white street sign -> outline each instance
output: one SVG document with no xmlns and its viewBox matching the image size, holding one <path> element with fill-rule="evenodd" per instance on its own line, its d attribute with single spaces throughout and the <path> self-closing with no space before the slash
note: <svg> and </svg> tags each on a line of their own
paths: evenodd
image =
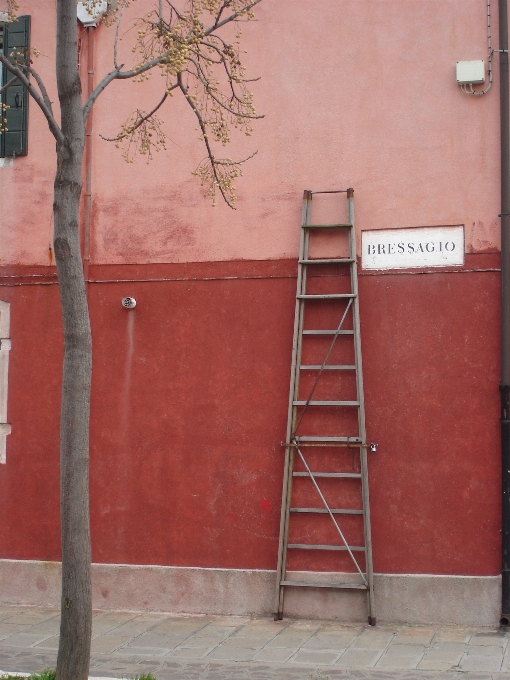
<svg viewBox="0 0 510 680">
<path fill-rule="evenodd" d="M 393 269 L 439 267 L 464 264 L 464 226 L 457 226 L 424 227 L 362 231 L 362 269 Z"/>
</svg>

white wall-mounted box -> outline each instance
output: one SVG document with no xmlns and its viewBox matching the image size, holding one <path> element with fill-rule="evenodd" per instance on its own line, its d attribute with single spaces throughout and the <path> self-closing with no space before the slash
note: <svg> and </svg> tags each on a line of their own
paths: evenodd
<svg viewBox="0 0 510 680">
<path fill-rule="evenodd" d="M 107 0 L 97 0 L 97 2 L 88 4 L 83 2 L 77 2 L 77 17 L 84 27 L 95 27 L 97 26 L 108 9 L 108 4 Z"/>
<path fill-rule="evenodd" d="M 485 64 L 484 60 L 475 60 L 471 61 L 457 61 L 456 70 L 457 83 L 462 84 L 481 84 L 485 82 Z"/>
</svg>

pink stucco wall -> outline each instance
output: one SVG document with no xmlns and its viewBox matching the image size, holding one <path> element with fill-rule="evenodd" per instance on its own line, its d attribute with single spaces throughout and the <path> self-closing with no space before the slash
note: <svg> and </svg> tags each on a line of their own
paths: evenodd
<svg viewBox="0 0 510 680">
<path fill-rule="evenodd" d="M 148 83 L 115 82 L 96 103 L 94 126 L 92 261 L 99 263 L 125 263 L 273 259 L 297 256 L 301 189 L 356 188 L 357 229 L 465 223 L 468 252 L 490 251 L 498 248 L 499 135 L 497 58 L 493 91 L 481 99 L 462 94 L 454 79 L 456 60 L 486 58 L 485 2 L 474 0 L 263 0 L 256 10 L 257 21 L 244 25 L 243 38 L 249 75 L 262 77 L 252 85 L 257 109 L 266 117 L 256 123 L 252 138 L 238 137 L 224 155 L 241 158 L 258 148 L 258 155 L 244 166 L 244 177 L 238 180 L 238 209 L 235 213 L 222 204 L 213 209 L 191 173 L 204 155 L 190 109 L 176 96 L 162 110 L 169 147 L 147 166 L 142 157 L 127 165 L 116 148 L 97 135 L 113 135 L 135 107 L 148 109 L 159 98 L 163 82 L 156 72 Z M 15 160 L 14 168 L 0 168 L 2 187 L 0 210 L 0 263 L 47 264 L 52 233 L 51 196 L 54 162 L 53 141 L 35 104 L 30 104 L 30 155 Z M 42 52 L 35 65 L 47 81 L 53 100 L 54 0 L 21 0 L 21 12 L 32 14 L 32 44 Z M 102 26 L 96 30 L 96 81 L 112 68 L 113 30 Z M 132 64 L 131 33 L 127 31 L 121 44 L 119 61 Z M 151 0 L 139 0 L 132 8 L 132 14 L 152 6 Z M 86 43 L 84 39 L 81 71 L 86 78 Z M 493 36 L 497 36 L 497 7 L 493 8 Z"/>
</svg>

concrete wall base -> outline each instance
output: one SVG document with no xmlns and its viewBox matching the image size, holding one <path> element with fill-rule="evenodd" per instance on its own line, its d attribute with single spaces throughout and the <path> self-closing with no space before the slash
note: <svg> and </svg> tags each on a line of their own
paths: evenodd
<svg viewBox="0 0 510 680">
<path fill-rule="evenodd" d="M 95 609 L 167 612 L 197 614 L 271 616 L 273 609 L 275 572 L 271 570 L 253 570 L 139 565 L 93 564 L 93 605 Z M 498 626 L 500 611 L 501 581 L 499 576 L 464 576 L 375 574 L 375 591 L 378 621 L 396 623 L 489 626 Z M 0 603 L 46 606 L 58 606 L 60 601 L 61 563 L 24 560 L 0 560 Z M 316 589 L 288 588 L 285 601 L 285 615 L 291 617 L 366 622 L 366 596 L 363 592 L 335 591 L 322 588 Z M 323 580 L 345 581 L 346 577 L 332 573 L 322 575 Z M 292 576 L 300 580 L 315 578 L 306 572 L 296 572 Z"/>
</svg>

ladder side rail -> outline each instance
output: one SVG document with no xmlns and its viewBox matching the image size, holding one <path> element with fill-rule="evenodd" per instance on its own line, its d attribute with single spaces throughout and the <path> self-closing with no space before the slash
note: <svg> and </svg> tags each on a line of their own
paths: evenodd
<svg viewBox="0 0 510 680">
<path fill-rule="evenodd" d="M 290 428 L 288 422 L 288 438 L 286 442 L 290 442 L 297 427 L 296 423 L 298 410 L 295 404 L 299 393 L 300 385 L 300 367 L 302 359 L 303 333 L 305 310 L 305 300 L 300 297 L 299 318 L 297 332 L 297 350 L 296 363 L 294 371 L 294 398 L 291 406 L 289 402 L 289 413 L 291 413 Z M 289 474 L 286 501 L 286 513 L 284 529 L 282 564 L 281 568 L 282 580 L 286 579 L 288 538 L 293 480 L 293 474 L 295 454 L 295 449 L 291 447 L 291 454 L 289 458 Z M 310 231 L 304 227 L 310 223 L 312 207 L 312 191 L 304 191 L 304 200 L 302 226 L 304 237 L 300 254 L 300 259 L 309 259 Z M 307 281 L 307 265 L 302 265 L 301 278 L 301 291 L 298 295 L 306 293 Z M 279 619 L 283 616 L 284 587 L 280 589 L 280 604 L 278 612 Z"/>
<path fill-rule="evenodd" d="M 286 452 L 286 465 L 284 485 L 282 497 L 281 531 L 279 541 L 279 554 L 276 587 L 274 617 L 275 621 L 283 618 L 284 594 L 284 588 L 281 584 L 286 577 L 287 569 L 287 560 L 288 538 L 292 489 L 293 476 L 292 472 L 294 465 L 295 450 L 291 447 L 287 447 Z"/>
<path fill-rule="evenodd" d="M 287 442 L 290 443 L 296 432 L 299 423 L 297 423 L 297 409 L 294 402 L 298 400 L 300 384 L 300 378 L 302 355 L 305 306 L 305 300 L 302 296 L 306 294 L 307 278 L 307 265 L 299 265 L 302 267 L 301 286 L 301 292 L 298 292 L 300 307 L 299 321 L 297 331 L 297 348 L 295 372 L 294 389 L 292 403 L 289 399 L 289 411 L 292 415 L 287 428 Z M 308 230 L 303 228 L 301 232 L 304 232 L 303 251 L 308 259 L 310 239 L 310 235 Z M 310 199 L 307 203 L 306 219 L 309 220 L 311 209 L 311 191 L 310 194 Z"/>
<path fill-rule="evenodd" d="M 356 250 L 356 237 L 354 215 L 354 203 L 353 190 L 349 189 L 347 194 L 348 198 L 348 210 L 349 220 L 352 225 L 349 238 L 350 240 L 350 256 L 352 261 L 350 265 L 351 271 L 351 289 L 354 296 L 353 313 L 354 345 L 355 359 L 355 363 L 357 367 L 356 374 L 357 400 L 360 404 L 358 412 L 358 419 L 359 435 L 363 444 L 366 444 L 366 436 L 363 383 L 362 374 L 362 361 L 360 335 L 359 302 L 359 295 L 357 273 Z"/>
<path fill-rule="evenodd" d="M 304 316 L 304 300 L 298 297 L 306 291 L 307 265 L 298 264 L 298 271 L 295 312 L 293 343 L 291 366 L 291 378 L 289 394 L 286 441 L 290 442 L 292 437 L 295 418 L 295 408 L 293 403 L 296 399 L 296 395 L 299 388 L 299 368 L 301 361 L 301 357 Z M 309 219 L 311 210 L 311 192 L 305 191 L 303 196 L 302 225 L 300 239 L 300 243 L 299 260 L 304 259 L 303 255 L 307 252 L 309 241 L 308 231 L 302 227 L 307 224 Z"/>
<path fill-rule="evenodd" d="M 284 473 L 279 537 L 277 571 L 275 600 L 274 615 L 275 619 L 281 618 L 283 610 L 284 587 L 280 584 L 285 575 L 287 556 L 287 543 L 292 487 L 292 474 L 294 458 L 294 451 L 293 447 L 287 447 L 285 453 Z M 304 301 L 298 297 L 306 285 L 306 265 L 298 264 L 297 285 L 291 368 L 287 425 L 286 441 L 290 442 L 296 416 L 296 407 L 292 404 L 295 400 L 296 389 L 299 389 L 299 366 L 301 361 L 302 332 L 304 317 Z M 309 222 L 311 207 L 311 192 L 305 190 L 303 195 L 302 226 Z M 308 252 L 308 237 L 306 229 L 301 227 L 299 257 L 299 261 L 305 259 L 304 254 Z"/>
<path fill-rule="evenodd" d="M 369 497 L 367 448 L 363 447 L 360 452 L 361 469 L 362 473 L 361 477 L 363 508 L 365 547 L 366 574 L 369 586 L 368 595 L 368 621 L 369 625 L 376 626 L 376 615 L 374 589 L 374 580 L 372 550 L 372 544 Z"/>
<path fill-rule="evenodd" d="M 358 411 L 359 433 L 362 444 L 366 444 L 366 428 L 363 381 L 360 325 L 359 306 L 359 295 L 356 254 L 356 238 L 354 212 L 354 201 L 353 190 L 349 190 L 347 194 L 349 221 L 352 225 L 351 236 L 351 271 L 352 291 L 355 295 L 353 309 L 354 346 L 355 354 L 357 393 L 357 399 L 360 405 Z M 364 525 L 366 572 L 369 585 L 368 596 L 368 621 L 370 625 L 376 625 L 372 548 L 369 494 L 367 447 L 363 446 L 360 450 L 361 477 Z"/>
</svg>

